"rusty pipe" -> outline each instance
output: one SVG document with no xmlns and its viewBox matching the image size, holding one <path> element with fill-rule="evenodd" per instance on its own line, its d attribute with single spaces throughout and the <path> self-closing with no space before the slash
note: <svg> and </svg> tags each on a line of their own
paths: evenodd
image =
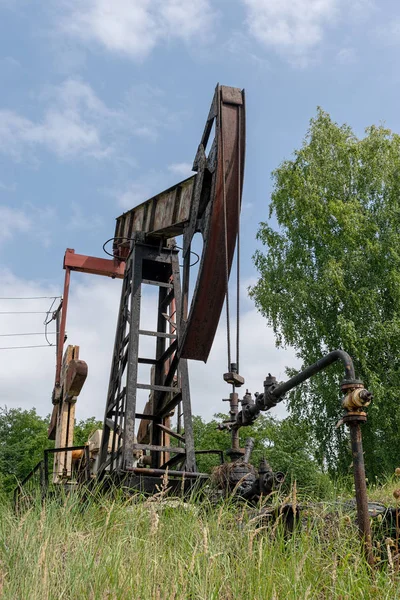
<svg viewBox="0 0 400 600">
<path fill-rule="evenodd" d="M 374 566 L 374 558 L 372 548 L 371 530 L 370 526 L 365 471 L 360 424 L 366 421 L 366 413 L 362 410 L 372 401 L 372 394 L 365 389 L 361 381 L 356 379 L 353 362 L 350 356 L 342 350 L 334 350 L 284 383 L 277 384 L 276 379 L 269 374 L 264 383 L 264 393 L 258 395 L 255 404 L 247 404 L 238 415 L 235 426 L 239 428 L 243 425 L 250 425 L 257 417 L 261 410 L 268 410 L 284 399 L 284 394 L 340 359 L 345 369 L 345 377 L 341 385 L 341 390 L 347 393 L 341 404 L 346 412 L 341 422 L 349 424 L 353 459 L 358 523 L 366 558 L 370 566 Z"/>
<path fill-rule="evenodd" d="M 344 417 L 344 421 L 349 427 L 350 431 L 351 447 L 353 463 L 353 471 L 355 486 L 358 528 L 363 542 L 365 556 L 369 565 L 373 567 L 375 562 L 372 548 L 372 544 L 370 520 L 368 508 L 368 502 L 362 439 L 360 423 L 366 421 L 366 417 L 365 413 L 353 413 Z"/>
<path fill-rule="evenodd" d="M 292 389 L 328 367 L 339 360 L 343 363 L 345 373 L 344 382 L 348 384 L 355 383 L 359 383 L 355 376 L 354 364 L 349 354 L 342 350 L 338 349 L 331 352 L 303 370 L 285 382 L 278 384 L 270 391 L 264 395 L 265 410 L 274 406 L 281 401 L 286 393 Z"/>
<path fill-rule="evenodd" d="M 243 462 L 247 463 L 250 461 L 250 457 L 255 444 L 255 442 L 254 438 L 250 437 L 251 438 L 247 438 L 245 445 L 245 452 L 243 456 Z"/>
<path fill-rule="evenodd" d="M 255 404 L 246 404 L 242 409 L 236 419 L 235 429 L 245 425 L 250 425 L 255 419 L 259 415 L 260 411 L 268 410 L 274 407 L 283 400 L 286 393 L 325 369 L 338 360 L 342 361 L 344 367 L 345 375 L 342 385 L 348 388 L 352 386 L 357 387 L 363 387 L 360 381 L 355 378 L 354 364 L 349 354 L 342 350 L 337 349 L 331 352 L 303 370 L 285 382 L 278 384 L 275 378 L 269 375 L 264 382 L 264 393 L 258 394 Z"/>
<path fill-rule="evenodd" d="M 180 471 L 165 469 L 150 468 L 142 467 L 133 467 L 125 470 L 133 473 L 137 475 L 141 475 L 155 477 L 161 477 L 167 475 L 173 477 L 179 476 L 185 479 L 209 479 L 210 476 L 208 474 L 199 472 L 192 472 Z"/>
<path fill-rule="evenodd" d="M 231 421 L 235 422 L 238 412 L 238 393 L 234 392 L 230 394 L 229 403 L 230 401 L 230 417 Z M 239 434 L 238 430 L 235 428 L 231 428 L 231 448 L 234 450 L 239 450 L 240 447 Z"/>
</svg>

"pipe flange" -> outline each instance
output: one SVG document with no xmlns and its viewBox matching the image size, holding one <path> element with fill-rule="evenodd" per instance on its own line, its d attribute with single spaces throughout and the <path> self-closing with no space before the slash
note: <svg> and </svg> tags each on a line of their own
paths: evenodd
<svg viewBox="0 0 400 600">
<path fill-rule="evenodd" d="M 367 414 L 364 412 L 350 412 L 348 413 L 342 417 L 342 420 L 344 424 L 357 423 L 363 423 L 367 421 Z"/>
<path fill-rule="evenodd" d="M 225 451 L 226 456 L 233 462 L 237 460 L 239 460 L 243 457 L 245 453 L 245 449 L 241 448 L 230 448 Z"/>
<path fill-rule="evenodd" d="M 349 390 L 361 388 L 364 388 L 364 383 L 360 380 L 355 379 L 353 380 L 346 379 L 344 380 L 343 380 L 340 387 L 343 392 Z"/>
</svg>

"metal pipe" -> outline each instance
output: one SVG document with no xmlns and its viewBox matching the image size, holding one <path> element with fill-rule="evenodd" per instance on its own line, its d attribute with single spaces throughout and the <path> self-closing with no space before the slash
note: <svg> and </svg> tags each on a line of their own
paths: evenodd
<svg viewBox="0 0 400 600">
<path fill-rule="evenodd" d="M 361 403 L 352 407 L 349 413 L 349 408 L 345 406 L 347 414 L 343 417 L 343 422 L 349 426 L 350 432 L 356 499 L 358 525 L 366 559 L 370 566 L 374 567 L 374 557 L 372 547 L 371 529 L 370 524 L 365 470 L 360 423 L 366 422 L 366 413 L 360 412 L 365 400 L 365 405 L 369 404 L 372 395 L 364 389 L 363 397 L 359 394 Z M 335 350 L 283 383 L 271 386 L 270 391 L 266 385 L 262 400 L 265 410 L 281 401 L 287 392 L 337 361 L 341 360 L 344 366 L 345 376 L 342 386 L 342 390 L 348 390 L 353 397 L 355 389 L 363 388 L 362 381 L 356 380 L 353 362 L 350 356 L 342 350 Z"/>
<path fill-rule="evenodd" d="M 275 378 L 269 375 L 264 382 L 264 393 L 257 395 L 255 404 L 251 404 L 246 402 L 244 407 L 242 402 L 242 411 L 237 415 L 236 420 L 235 429 L 245 425 L 250 425 L 257 417 L 261 411 L 268 410 L 283 400 L 286 393 L 326 368 L 340 359 L 344 365 L 345 377 L 342 382 L 342 386 L 347 389 L 351 386 L 358 387 L 363 387 L 362 382 L 356 379 L 353 362 L 350 356 L 344 350 L 334 350 L 297 374 L 285 382 L 277 384 Z"/>
<path fill-rule="evenodd" d="M 345 377 L 341 385 L 342 391 L 346 391 L 347 395 L 342 404 L 346 412 L 342 421 L 350 427 L 351 446 L 352 450 L 358 521 L 359 529 L 363 544 L 365 556 L 370 566 L 374 566 L 374 558 L 372 548 L 371 530 L 369 517 L 367 491 L 360 424 L 366 421 L 366 415 L 363 408 L 369 404 L 372 398 L 372 394 L 364 389 L 362 382 L 356 379 L 353 362 L 350 356 L 342 350 L 334 350 L 287 381 L 280 384 L 276 384 L 276 379 L 269 374 L 264 383 L 264 393 L 258 395 L 255 404 L 246 403 L 237 417 L 236 428 L 253 423 L 262 410 L 268 410 L 283 400 L 286 393 L 340 359 L 345 369 Z"/>
<path fill-rule="evenodd" d="M 370 567 L 374 566 L 374 558 L 372 548 L 371 530 L 369 513 L 368 508 L 368 503 L 362 440 L 360 422 L 365 421 L 366 418 L 361 419 L 351 418 L 350 414 L 347 421 L 350 431 L 351 446 L 353 462 L 353 469 L 355 488 L 357 511 L 357 518 L 360 535 L 363 541 L 365 555 Z"/>
<path fill-rule="evenodd" d="M 249 437 L 251 438 L 247 438 L 245 446 L 245 452 L 243 458 L 243 462 L 247 463 L 250 461 L 250 457 L 255 444 L 255 442 L 254 438 Z"/>
<path fill-rule="evenodd" d="M 231 421 L 235 422 L 238 414 L 238 395 L 236 392 L 232 392 L 229 399 L 230 405 L 230 415 Z M 240 450 L 239 430 L 235 428 L 231 428 L 231 450 Z"/>
<path fill-rule="evenodd" d="M 302 371 L 291 378 L 287 381 L 277 385 L 269 394 L 273 396 L 279 401 L 282 396 L 295 387 L 326 368 L 338 360 L 342 361 L 345 371 L 345 381 L 351 383 L 355 382 L 355 372 L 353 362 L 350 356 L 344 350 L 334 350 L 323 357 L 313 364 L 309 366 Z"/>
<path fill-rule="evenodd" d="M 125 469 L 128 471 L 138 475 L 157 476 L 161 477 L 167 474 L 169 476 L 179 476 L 186 479 L 198 479 L 196 478 L 204 479 L 208 479 L 209 475 L 204 473 L 196 472 L 177 471 L 173 470 L 166 469 L 146 468 L 136 467 L 134 468 Z"/>
</svg>

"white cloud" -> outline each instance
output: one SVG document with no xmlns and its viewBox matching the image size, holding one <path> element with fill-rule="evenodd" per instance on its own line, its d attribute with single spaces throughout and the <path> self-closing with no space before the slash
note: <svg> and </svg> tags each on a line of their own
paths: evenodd
<svg viewBox="0 0 400 600">
<path fill-rule="evenodd" d="M 376 30 L 376 35 L 381 42 L 387 46 L 394 46 L 400 43 L 400 18 L 391 18 L 390 22 L 386 22 L 383 26 L 378 26 Z"/>
<path fill-rule="evenodd" d="M 5 109 L 0 110 L 0 151 L 9 155 L 19 160 L 26 149 L 39 148 L 55 153 L 59 158 L 69 158 L 79 156 L 89 156 L 97 158 L 103 158 L 112 154 L 113 150 L 111 144 L 107 139 L 107 132 L 120 117 L 117 113 L 108 109 L 96 95 L 88 84 L 76 79 L 68 79 L 59 86 L 47 86 L 38 99 L 46 105 L 43 117 L 35 121 L 22 116 L 14 111 Z"/>
<path fill-rule="evenodd" d="M 98 160 L 109 159 L 120 165 L 124 163 L 133 166 L 137 166 L 135 159 L 130 156 L 132 135 L 153 143 L 163 131 L 178 131 L 186 113 L 167 109 L 162 89 L 145 83 L 141 83 L 131 86 L 118 105 L 118 109 L 109 108 L 96 94 L 89 84 L 79 79 L 68 78 L 58 86 L 46 85 L 34 98 L 42 109 L 42 116 L 34 120 L 9 109 L 0 109 L 0 151 L 18 161 L 22 159 L 37 160 L 37 156 L 32 150 L 45 150 L 53 153 L 61 159 L 92 158 Z"/>
<path fill-rule="evenodd" d="M 164 91 L 158 87 L 147 83 L 139 83 L 131 86 L 125 95 L 123 103 L 125 116 L 131 132 L 137 136 L 151 142 L 157 141 L 161 131 L 172 131 L 177 132 L 181 126 L 182 121 L 186 115 L 185 111 L 171 110 L 166 101 Z"/>
<path fill-rule="evenodd" d="M 338 63 L 343 64 L 353 64 L 357 61 L 357 57 L 355 49 L 351 47 L 345 47 L 340 50 L 337 54 L 336 59 Z"/>
<path fill-rule="evenodd" d="M 209 0 L 164 0 L 160 2 L 160 15 L 166 26 L 169 36 L 175 36 L 188 40 L 195 36 L 204 37 L 209 31 L 211 27 L 213 16 Z"/>
<path fill-rule="evenodd" d="M 113 52 L 140 60 L 147 56 L 158 43 L 170 38 L 179 38 L 188 41 L 195 37 L 204 37 L 211 27 L 212 19 L 212 13 L 209 0 L 114 0 L 110 2 L 106 0 L 87 0 L 84 4 L 79 0 L 65 0 L 63 4 L 64 9 L 61 24 L 62 31 L 77 38 L 86 43 L 96 43 Z"/>
<path fill-rule="evenodd" d="M 375 0 L 352 0 L 352 3 L 347 3 L 346 8 L 349 12 L 351 16 L 358 20 L 358 22 L 363 21 L 369 18 L 375 13 L 379 10 L 379 4 L 376 4 Z"/>
<path fill-rule="evenodd" d="M 11 184 L 7 184 L 1 181 L 0 182 L 0 191 L 9 192 L 15 192 L 17 188 L 17 187 L 15 183 Z"/>
<path fill-rule="evenodd" d="M 303 65 L 307 63 L 310 51 L 323 40 L 324 28 L 332 22 L 336 15 L 340 0 L 242 0 L 247 8 L 247 22 L 250 33 L 262 44 L 273 49 L 279 53 L 284 55 L 297 64 Z"/>
<path fill-rule="evenodd" d="M 80 346 L 80 358 L 88 363 L 89 375 L 77 403 L 77 419 L 86 418 L 93 415 L 102 420 L 105 406 L 121 286 L 121 281 L 73 273 L 71 285 L 67 327 L 68 343 Z M 55 367 L 55 349 L 38 348 L 21 350 L 1 350 L 0 377 L 2 384 L 2 405 L 27 409 L 35 406 L 40 414 L 45 415 L 52 411 L 51 394 L 54 383 Z M 239 395 L 247 388 L 253 392 L 262 391 L 263 380 L 269 371 L 280 380 L 285 380 L 285 367 L 298 365 L 293 352 L 275 349 L 272 332 L 248 300 L 243 302 L 240 372 L 247 380 Z M 222 317 L 208 363 L 189 361 L 189 369 L 193 414 L 200 414 L 208 420 L 216 412 L 227 411 L 227 404 L 221 401 L 232 391 L 221 377 L 226 370 L 226 338 L 225 321 Z M 7 270 L 0 273 L 2 285 L 2 296 L 42 296 L 59 295 L 62 285 L 62 273 L 57 287 L 15 277 Z M 2 333 L 42 332 L 44 315 L 17 315 L 14 320 L 11 315 L 3 324 Z M 145 329 L 155 328 L 155 290 L 148 285 L 149 292 L 143 294 L 142 316 L 141 327 Z M 50 301 L 46 300 L 12 302 L 0 301 L 0 310 L 48 310 Z M 45 344 L 44 337 L 31 337 L 2 338 L 0 346 Z M 144 338 L 145 344 L 140 350 L 140 355 L 151 357 L 153 338 Z M 283 403 L 274 412 L 280 416 L 284 414 Z M 29 381 L 29 395 L 25 392 Z"/>
<path fill-rule="evenodd" d="M 73 201 L 70 206 L 70 210 L 71 212 L 69 220 L 67 224 L 67 228 L 71 230 L 78 231 L 94 231 L 99 229 L 103 227 L 104 223 L 103 218 L 99 214 L 95 214 L 91 213 L 90 216 L 83 211 L 80 205 Z"/>
<path fill-rule="evenodd" d="M 87 42 L 94 41 L 103 45 L 106 49 L 138 58 L 142 58 L 152 50 L 159 34 L 156 23 L 149 9 L 152 0 L 114 0 L 110 3 L 106 0 L 89 0 L 84 4 L 73 0 L 67 3 L 67 14 L 63 22 L 63 27 L 65 31 Z"/>
<path fill-rule="evenodd" d="M 46 314 L 0 314 L 1 332 L 0 350 L 1 362 L 0 371 L 2 406 L 30 408 L 37 407 L 44 416 L 51 411 L 51 381 L 54 376 L 54 367 L 55 361 L 54 348 L 17 349 L 9 350 L 3 349 L 8 347 L 42 345 L 46 345 L 43 322 Z M 52 286 L 26 279 L 17 278 L 8 270 L 0 270 L 0 276 L 2 291 L 1 296 L 14 298 L 58 295 L 59 291 Z M 52 301 L 48 299 L 39 300 L 0 300 L 0 312 L 6 312 L 47 311 Z M 42 335 L 19 336 L 9 335 L 9 334 L 38 333 Z M 50 334 L 49 339 L 54 341 L 54 337 Z"/>
<path fill-rule="evenodd" d="M 235 61 L 241 63 L 246 63 L 250 60 L 255 68 L 265 70 L 270 70 L 271 68 L 270 62 L 264 56 L 262 57 L 254 52 L 254 45 L 248 35 L 243 30 L 237 31 L 238 30 L 231 32 L 230 36 L 224 45 L 223 48 L 233 56 Z"/>
<path fill-rule="evenodd" d="M 121 208 L 126 209 L 130 209 L 140 204 L 151 197 L 157 193 L 154 187 L 150 183 L 138 181 L 130 184 L 126 190 L 118 194 L 117 195 L 118 204 Z"/>
<path fill-rule="evenodd" d="M 61 223 L 57 223 L 57 213 L 53 206 L 38 206 L 29 202 L 25 202 L 19 208 L 11 207 L 7 205 L 0 205 L 0 244 L 5 241 L 9 240 L 21 233 L 25 234 L 24 239 L 29 238 L 42 246 L 47 248 L 52 244 L 54 232 Z M 2 258 L 6 258 L 6 250 L 7 246 L 5 246 Z"/>
<path fill-rule="evenodd" d="M 181 171 L 174 171 L 168 168 L 168 172 L 151 170 L 140 176 L 121 190 L 109 190 L 107 193 L 116 199 L 119 206 L 124 209 L 130 209 L 147 200 L 178 182 L 179 179 L 190 176 L 190 172 L 183 173 L 183 166 Z"/>
<path fill-rule="evenodd" d="M 50 247 L 53 242 L 53 238 L 57 233 L 58 228 L 61 224 L 58 219 L 57 212 L 53 205 L 47 205 L 39 206 L 33 203 L 27 202 L 23 204 L 23 208 L 30 220 L 32 224 L 29 235 L 42 246 L 46 248 Z"/>
<path fill-rule="evenodd" d="M 7 56 L 0 59 L 0 72 L 4 72 L 9 73 L 14 72 L 20 68 L 21 66 L 20 62 L 18 60 L 11 56 Z"/>
<path fill-rule="evenodd" d="M 193 175 L 192 164 L 190 163 L 183 162 L 179 163 L 175 163 L 168 166 L 168 170 L 173 173 L 181 177 L 185 177 L 185 178 L 189 177 Z"/>
<path fill-rule="evenodd" d="M 20 233 L 24 233 L 30 230 L 32 225 L 31 221 L 25 212 L 21 210 L 11 208 L 0 204 L 0 243 L 1 243 L 12 238 L 14 234 Z"/>
<path fill-rule="evenodd" d="M 287 366 L 297 367 L 299 363 L 295 356 L 294 351 L 275 348 L 274 335 L 272 329 L 267 327 L 265 319 L 258 313 L 254 307 L 247 306 L 241 313 L 240 374 L 245 378 L 245 385 L 238 391 L 241 398 L 247 389 L 253 393 L 263 391 L 263 381 L 269 372 L 280 381 L 287 379 L 285 372 Z M 227 412 L 227 404 L 221 402 L 222 398 L 228 398 L 231 388 L 223 380 L 223 373 L 227 372 L 226 335 L 226 324 L 222 315 L 220 323 L 207 364 L 191 361 L 189 367 L 189 373 L 191 377 L 191 394 L 194 414 L 200 414 L 209 419 L 217 412 Z M 269 413 L 281 417 L 287 413 L 283 402 Z M 232 323 L 231 329 L 235 330 Z"/>
</svg>

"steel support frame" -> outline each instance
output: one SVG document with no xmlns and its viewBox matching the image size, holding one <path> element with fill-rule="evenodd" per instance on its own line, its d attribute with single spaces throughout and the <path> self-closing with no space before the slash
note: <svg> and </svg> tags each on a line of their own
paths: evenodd
<svg viewBox="0 0 400 600">
<path fill-rule="evenodd" d="M 74 249 L 69 248 L 65 251 L 63 266 L 65 270 L 64 286 L 61 310 L 61 319 L 57 313 L 57 347 L 56 364 L 55 387 L 55 397 L 60 389 L 60 383 L 64 344 L 66 337 L 66 327 L 70 285 L 71 271 L 75 271 L 105 276 L 115 279 L 124 279 L 125 263 L 112 259 L 104 259 L 80 254 L 76 254 Z"/>
<path fill-rule="evenodd" d="M 121 297 L 104 423 L 99 472 L 100 477 L 107 472 L 128 472 L 135 468 L 135 457 L 144 450 L 150 453 L 152 469 L 162 469 L 163 463 L 175 449 L 167 445 L 168 439 L 163 428 L 168 427 L 169 414 L 182 401 L 185 438 L 185 448 L 176 448 L 174 452 L 185 453 L 182 471 L 195 472 L 196 467 L 187 363 L 185 359 L 179 360 L 175 351 L 170 348 L 172 344 L 178 345 L 180 336 L 181 310 L 181 295 L 178 251 L 171 246 L 165 246 L 159 241 L 155 244 L 145 241 L 144 235 L 136 234 L 131 246 L 131 251 L 125 266 L 125 274 Z M 141 294 L 143 284 L 150 284 L 159 286 L 157 332 L 149 332 L 140 330 Z M 157 338 L 155 359 L 139 357 L 139 336 L 150 334 Z M 136 439 L 136 420 L 144 417 L 151 423 L 150 444 L 140 444 Z M 137 412 L 137 389 L 150 389 L 151 410 L 145 414 Z M 138 364 L 154 364 L 154 376 L 148 385 L 138 381 Z M 175 333 L 167 333 L 167 322 L 165 314 L 172 302 L 175 310 Z"/>
</svg>

